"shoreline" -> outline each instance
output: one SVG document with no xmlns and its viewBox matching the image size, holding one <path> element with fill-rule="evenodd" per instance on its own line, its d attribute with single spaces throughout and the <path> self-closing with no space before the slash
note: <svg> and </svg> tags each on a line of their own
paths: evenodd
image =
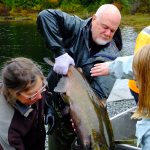
<svg viewBox="0 0 150 150">
<path fill-rule="evenodd" d="M 15 22 L 28 21 L 35 22 L 38 15 L 38 12 L 34 13 L 22 14 L 20 13 L 12 15 L 4 16 L 0 16 L 0 22 L 7 22 L 5 21 L 10 22 Z"/>
<path fill-rule="evenodd" d="M 145 27 L 149 25 L 150 19 L 149 14 L 138 14 L 138 13 L 134 15 L 124 14 L 122 14 L 121 26 L 130 26 L 134 27 L 137 32 L 138 32 Z M 8 16 L 0 16 L 0 22 L 20 22 L 24 21 L 25 22 L 29 22 L 33 23 L 36 22 L 36 19 L 38 15 L 38 12 L 34 12 L 36 13 L 32 13 L 22 14 L 20 13 Z M 79 17 L 81 17 L 80 15 Z"/>
</svg>

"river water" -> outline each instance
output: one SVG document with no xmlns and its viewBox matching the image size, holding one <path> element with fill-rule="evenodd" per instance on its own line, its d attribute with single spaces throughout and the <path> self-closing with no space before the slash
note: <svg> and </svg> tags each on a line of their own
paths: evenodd
<svg viewBox="0 0 150 150">
<path fill-rule="evenodd" d="M 25 22 L 3 22 L 5 23 L 0 23 L 0 67 L 2 66 L 5 61 L 11 58 L 21 56 L 30 58 L 37 62 L 38 62 L 38 64 L 42 66 L 44 72 L 47 73 L 48 66 L 43 62 L 43 57 L 47 56 L 51 56 L 50 52 L 45 46 L 43 41 L 37 31 L 35 23 Z"/>
<path fill-rule="evenodd" d="M 0 23 L 0 68 L 4 62 L 9 59 L 13 57 L 23 56 L 26 57 L 31 58 L 42 66 L 43 70 L 43 71 L 47 73 L 47 67 L 44 63 L 43 61 L 43 57 L 47 56 L 51 56 L 50 52 L 46 47 L 43 40 L 37 31 L 35 23 L 25 22 L 7 22 L 3 23 Z M 127 26 L 121 28 L 122 35 L 123 41 L 123 48 L 121 52 L 121 55 L 129 55 L 133 54 L 133 51 L 135 43 L 135 39 L 137 35 L 137 34 L 134 29 L 134 28 Z"/>
</svg>

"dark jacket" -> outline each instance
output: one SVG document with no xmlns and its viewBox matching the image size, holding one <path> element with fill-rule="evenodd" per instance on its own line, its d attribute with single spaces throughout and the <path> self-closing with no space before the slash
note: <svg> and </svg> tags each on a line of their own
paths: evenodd
<svg viewBox="0 0 150 150">
<path fill-rule="evenodd" d="M 90 76 L 90 70 L 93 65 L 98 62 L 102 62 L 109 61 L 116 59 L 119 55 L 119 50 L 121 50 L 122 46 L 122 41 L 120 32 L 119 28 L 116 32 L 112 41 L 104 46 L 100 45 L 99 46 L 95 44 L 92 41 L 90 29 L 91 25 L 91 18 L 84 20 L 76 16 L 72 16 L 66 13 L 59 10 L 55 10 L 50 9 L 40 12 L 37 21 L 38 30 L 43 36 L 49 49 L 54 53 L 54 57 L 58 57 L 66 52 L 74 59 L 76 67 L 80 67 L 82 68 L 85 75 L 89 81 L 91 85 L 91 86 L 100 98 L 108 98 L 109 95 L 114 84 L 115 80 L 114 78 L 110 76 L 104 77 L 94 77 L 94 78 Z"/>
<path fill-rule="evenodd" d="M 4 95 L 0 94 L 0 149 L 3 150 L 35 150 L 45 150 L 45 136 L 44 117 L 43 118 L 44 111 L 44 105 L 42 99 L 31 107 L 27 108 L 27 110 L 23 109 L 23 104 L 22 106 L 19 104 L 14 107 L 11 106 L 6 100 Z M 17 106 L 20 105 L 20 107 Z"/>
</svg>

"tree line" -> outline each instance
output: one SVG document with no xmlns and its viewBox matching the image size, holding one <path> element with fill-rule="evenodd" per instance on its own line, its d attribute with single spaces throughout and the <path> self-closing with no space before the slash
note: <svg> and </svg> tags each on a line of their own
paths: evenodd
<svg viewBox="0 0 150 150">
<path fill-rule="evenodd" d="M 73 13 L 75 12 L 82 11 L 92 12 L 96 10 L 101 4 L 108 3 L 113 3 L 124 13 L 128 13 L 132 14 L 137 13 L 150 13 L 150 0 L 0 0 L 0 15 L 4 15 L 11 11 L 16 11 L 27 10 L 32 12 L 33 11 L 39 11 L 43 9 L 50 8 L 59 8 L 65 11 Z"/>
</svg>

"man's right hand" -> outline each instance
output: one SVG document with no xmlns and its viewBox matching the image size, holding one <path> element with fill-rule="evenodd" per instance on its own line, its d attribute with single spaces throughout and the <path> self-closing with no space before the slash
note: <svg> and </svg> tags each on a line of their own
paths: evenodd
<svg viewBox="0 0 150 150">
<path fill-rule="evenodd" d="M 59 74 L 66 75 L 68 71 L 69 67 L 69 65 L 73 65 L 74 66 L 75 65 L 74 61 L 72 57 L 67 54 L 69 53 L 66 53 L 62 55 L 56 58 L 55 57 L 55 62 L 53 70 L 57 73 Z"/>
</svg>

